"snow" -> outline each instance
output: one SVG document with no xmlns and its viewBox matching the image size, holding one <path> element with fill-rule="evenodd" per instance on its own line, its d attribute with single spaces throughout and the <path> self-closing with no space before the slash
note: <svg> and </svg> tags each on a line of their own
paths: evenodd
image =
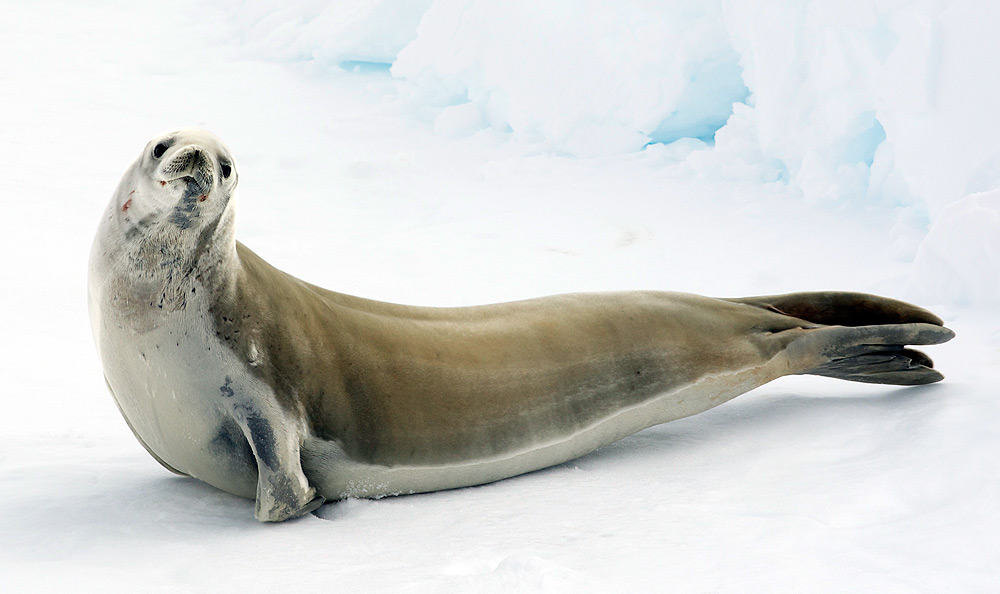
<svg viewBox="0 0 1000 594">
<path fill-rule="evenodd" d="M 782 181 L 805 201 L 830 208 L 875 206 L 895 210 L 893 256 L 908 263 L 916 257 L 922 241 L 952 202 L 1000 187 L 1000 151 L 993 140 L 1000 131 L 994 107 L 1000 99 L 1000 86 L 987 74 L 1000 43 L 993 31 L 1000 20 L 1000 7 L 972 0 L 728 0 L 657 2 L 608 0 L 497 3 L 476 0 L 438 0 L 434 2 L 371 1 L 326 4 L 300 0 L 279 11 L 260 3 L 225 4 L 236 17 L 226 20 L 246 56 L 308 65 L 310 69 L 390 69 L 413 120 L 425 119 L 439 137 L 456 140 L 491 131 L 535 152 L 590 158 L 634 153 L 646 145 L 680 143 L 696 148 L 683 161 L 706 177 L 745 181 Z M 962 284 L 949 297 L 981 305 L 998 305 L 1000 293 L 968 289 Z M 918 266 L 911 284 L 924 285 Z"/>
<path fill-rule="evenodd" d="M 0 162 L 4 163 L 4 216 L 0 218 L 0 371 L 0 592 L 174 592 L 373 591 L 432 592 L 767 591 L 994 592 L 1000 582 L 1000 443 L 995 386 L 1000 385 L 1000 156 L 996 108 L 1000 84 L 990 75 L 1000 8 L 972 0 L 622 3 L 511 3 L 503 10 L 484 2 L 265 2 L 172 3 L 170 10 L 114 0 L 0 2 Z M 784 378 L 708 413 L 651 429 L 569 464 L 487 486 L 433 494 L 326 505 L 314 516 L 276 526 L 255 523 L 252 503 L 165 472 L 135 442 L 104 387 L 90 335 L 85 299 L 86 263 L 95 225 L 121 174 L 153 134 L 184 125 L 205 125 L 229 144 L 240 172 L 239 237 L 269 261 L 299 277 L 343 292 L 413 304 L 463 305 L 582 290 L 667 289 L 727 296 L 819 289 L 863 290 L 915 301 L 940 313 L 959 338 L 928 350 L 948 378 L 939 385 L 909 389 L 859 385 L 812 377 Z"/>
<path fill-rule="evenodd" d="M 418 100 L 445 105 L 475 104 L 492 129 L 511 132 L 518 141 L 541 144 L 546 150 L 592 156 L 637 150 L 651 141 L 669 142 L 682 137 L 711 137 L 732 112 L 732 103 L 745 99 L 747 91 L 741 79 L 736 54 L 726 41 L 719 2 L 707 2 L 697 8 L 680 2 L 655 5 L 603 2 L 548 2 L 541 8 L 529 0 L 499 3 L 478 0 L 450 0 L 435 3 L 422 18 L 416 39 L 402 50 L 391 68 L 394 75 L 408 82 Z"/>
<path fill-rule="evenodd" d="M 962 304 L 988 302 L 1000 294 L 1000 205 L 1000 189 L 987 192 L 972 194 L 947 206 L 920 246 L 914 262 L 913 281 L 921 294 L 932 300 Z"/>
<path fill-rule="evenodd" d="M 277 5 L 273 2 L 258 0 L 223 0 L 220 5 L 223 11 L 217 23 L 237 39 L 246 51 L 252 53 L 265 53 L 278 60 L 316 60 L 347 70 L 391 64 L 401 50 L 416 37 L 417 28 L 424 14 L 432 4 L 431 0 L 343 0 L 333 3 L 320 0 L 293 0 Z"/>
</svg>

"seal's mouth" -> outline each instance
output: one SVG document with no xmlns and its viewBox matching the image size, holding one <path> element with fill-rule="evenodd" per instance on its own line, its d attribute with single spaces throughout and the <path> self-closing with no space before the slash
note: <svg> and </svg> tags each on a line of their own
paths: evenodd
<svg viewBox="0 0 1000 594">
<path fill-rule="evenodd" d="M 199 172 L 195 175 L 183 175 L 163 180 L 159 183 L 163 186 L 170 184 L 176 184 L 183 188 L 184 196 L 185 200 L 196 196 L 199 202 L 205 201 L 208 197 L 213 187 L 213 177 L 209 174 Z"/>
<path fill-rule="evenodd" d="M 167 219 L 182 230 L 192 227 L 203 215 L 197 203 L 206 201 L 212 194 L 215 185 L 214 168 L 214 159 L 203 149 L 196 146 L 189 146 L 182 149 L 167 162 L 163 166 L 160 171 L 161 186 L 171 186 L 182 195 Z"/>
<path fill-rule="evenodd" d="M 211 192 L 214 186 L 213 162 L 204 149 L 192 146 L 182 150 L 161 168 L 161 185 L 176 184 L 184 188 L 185 198 L 198 197 L 199 201 L 205 200 Z"/>
</svg>

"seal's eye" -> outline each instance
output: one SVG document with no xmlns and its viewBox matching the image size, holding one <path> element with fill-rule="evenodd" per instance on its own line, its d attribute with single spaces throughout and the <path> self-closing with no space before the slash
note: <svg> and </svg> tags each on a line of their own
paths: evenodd
<svg viewBox="0 0 1000 594">
<path fill-rule="evenodd" d="M 230 176 L 232 171 L 231 166 L 227 163 L 223 162 L 221 165 L 221 172 L 224 179 L 228 179 Z"/>
<path fill-rule="evenodd" d="M 163 143 L 158 143 L 154 148 L 152 153 L 155 158 L 159 158 L 163 156 L 167 149 L 167 145 Z"/>
</svg>

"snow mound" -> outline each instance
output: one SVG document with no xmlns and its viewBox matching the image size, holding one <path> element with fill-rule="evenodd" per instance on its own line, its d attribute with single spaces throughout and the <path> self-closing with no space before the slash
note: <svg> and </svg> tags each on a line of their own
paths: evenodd
<svg viewBox="0 0 1000 594">
<path fill-rule="evenodd" d="M 871 168 L 887 134 L 879 116 L 875 97 L 881 66 L 892 48 L 894 32 L 881 21 L 874 2 L 863 0 L 845 2 L 782 0 L 764 3 L 724 1 L 727 29 L 740 56 L 744 79 L 752 94 L 748 102 L 753 108 L 753 135 L 759 145 L 762 159 L 781 161 L 791 181 L 800 188 L 808 200 L 847 202 L 867 198 Z"/>
<path fill-rule="evenodd" d="M 234 31 L 248 53 L 286 61 L 314 61 L 320 64 L 338 66 L 348 70 L 376 68 L 388 68 L 403 47 L 414 39 L 420 19 L 433 0 L 341 0 L 337 2 L 322 0 L 291 0 L 278 4 L 262 0 L 227 0 L 223 7 L 226 25 Z"/>
<path fill-rule="evenodd" d="M 334 3 L 318 0 L 293 0 L 277 8 L 268 2 L 228 0 L 222 11 L 247 52 L 272 59 L 310 61 L 349 69 L 389 68 L 421 115 L 430 106 L 436 131 L 444 137 L 462 137 L 488 127 L 553 152 L 587 157 L 636 151 L 650 143 L 669 143 L 685 137 L 719 142 L 719 152 L 757 166 L 786 178 L 813 202 L 870 202 L 917 207 L 931 219 L 953 200 L 1000 186 L 1000 151 L 993 142 L 1000 121 L 989 117 L 1000 96 L 1000 85 L 989 75 L 991 58 L 1000 52 L 1000 38 L 991 34 L 1000 24 L 1000 6 L 965 0 L 908 2 L 875 0 L 818 0 L 627 2 L 608 0 L 497 3 L 480 0 L 350 0 Z M 734 126 L 740 133 L 718 136 L 723 126 Z M 750 106 L 733 118 L 734 104 Z"/>
<path fill-rule="evenodd" d="M 583 4 L 566 0 L 539 4 L 523 0 L 501 3 L 478 0 L 438 0 L 423 17 L 415 40 L 405 47 L 392 67 L 392 74 L 408 82 L 416 99 L 444 109 L 438 119 L 455 120 L 457 107 L 466 123 L 475 121 L 551 151 L 583 156 L 604 155 L 638 150 L 650 142 L 671 142 L 683 137 L 711 138 L 732 113 L 732 105 L 747 96 L 736 54 L 728 43 L 719 2 L 646 4 L 592 0 Z M 454 131 L 454 125 L 435 124 Z"/>
<path fill-rule="evenodd" d="M 1000 189 L 989 192 L 970 195 L 946 207 L 920 247 L 914 265 L 913 281 L 918 291 L 930 302 L 976 305 L 991 303 L 1000 293 Z"/>
<path fill-rule="evenodd" d="M 897 258 L 911 262 L 919 249 L 924 255 L 913 279 L 929 273 L 928 255 L 941 247 L 919 245 L 928 231 L 938 224 L 950 204 L 972 194 L 1000 188 L 1000 119 L 993 116 L 1000 101 L 1000 82 L 987 74 L 1000 50 L 1000 5 L 964 0 L 771 0 L 767 2 L 683 0 L 666 3 L 605 0 L 495 3 L 482 0 L 354 0 L 329 4 L 315 0 L 293 0 L 277 10 L 263 2 L 241 2 L 226 8 L 246 50 L 272 59 L 308 61 L 347 70 L 390 70 L 415 120 L 429 119 L 437 136 L 457 140 L 489 129 L 538 151 L 586 158 L 636 152 L 653 143 L 681 143 L 686 149 L 670 153 L 702 177 L 750 183 L 783 182 L 809 203 L 842 208 L 898 209 Z M 1000 304 L 1000 296 L 982 287 L 954 299 Z M 943 227 L 935 236 L 953 234 Z"/>
</svg>

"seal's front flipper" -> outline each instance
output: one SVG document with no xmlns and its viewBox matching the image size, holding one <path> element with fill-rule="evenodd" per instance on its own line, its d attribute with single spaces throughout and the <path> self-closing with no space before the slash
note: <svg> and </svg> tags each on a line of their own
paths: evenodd
<svg viewBox="0 0 1000 594">
<path fill-rule="evenodd" d="M 241 425 L 257 461 L 258 475 L 255 510 L 255 517 L 261 522 L 278 522 L 308 514 L 326 502 L 309 483 L 302 470 L 301 465 L 298 439 L 284 430 L 288 423 L 280 422 L 273 423 L 250 406 L 244 406 L 237 410 L 237 420 Z"/>
<path fill-rule="evenodd" d="M 323 504 L 325 500 L 317 494 L 302 470 L 300 454 L 301 438 L 295 431 L 296 424 L 283 416 L 280 407 L 263 408 L 258 402 L 266 401 L 266 397 L 248 398 L 240 386 L 227 375 L 220 391 L 234 421 L 238 424 L 252 451 L 257 465 L 257 480 L 255 516 L 258 520 L 266 522 L 278 522 L 308 514 Z"/>
<path fill-rule="evenodd" d="M 802 334 L 788 345 L 786 352 L 794 369 L 792 373 L 818 375 L 859 382 L 901 385 L 919 385 L 933 383 L 943 379 L 943 375 L 934 369 L 932 360 L 921 352 L 907 348 L 906 345 L 930 345 L 943 343 L 954 337 L 954 332 L 944 327 L 929 323 L 906 323 L 850 327 L 846 326 L 831 326 L 804 330 Z"/>
<path fill-rule="evenodd" d="M 313 512 L 326 503 L 326 499 L 324 497 L 317 495 L 316 497 L 303 507 L 301 511 L 300 516 L 312 513 Z"/>
</svg>

